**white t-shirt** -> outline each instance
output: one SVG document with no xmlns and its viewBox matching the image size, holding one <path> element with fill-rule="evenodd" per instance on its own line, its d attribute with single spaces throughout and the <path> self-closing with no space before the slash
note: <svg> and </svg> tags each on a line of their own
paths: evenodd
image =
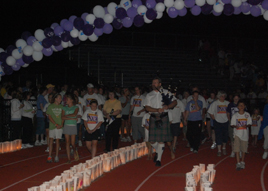
<svg viewBox="0 0 268 191">
<path fill-rule="evenodd" d="M 21 102 L 17 99 L 12 99 L 11 102 L 11 120 L 14 121 L 14 120 L 16 121 L 21 120 L 22 113 L 22 109 L 19 109 L 19 108 L 21 104 Z"/>
<path fill-rule="evenodd" d="M 48 97 L 49 94 L 46 94 L 44 97 L 47 102 L 49 102 Z"/>
<path fill-rule="evenodd" d="M 234 136 L 238 136 L 241 140 L 246 141 L 248 141 L 249 137 L 249 133 L 248 128 L 244 128 L 241 126 L 250 125 L 252 124 L 252 120 L 249 113 L 247 112 L 243 112 L 245 113 L 241 115 L 238 112 L 234 114 L 231 120 L 231 126 L 237 126 L 240 128 L 234 128 Z"/>
<path fill-rule="evenodd" d="M 207 103 L 205 99 L 202 95 L 198 95 L 198 100 L 202 101 L 203 105 L 203 108 L 207 108 Z M 187 103 L 193 99 L 193 96 L 192 95 L 187 98 Z"/>
<path fill-rule="evenodd" d="M 184 106 L 184 108 L 185 108 L 187 104 L 187 100 L 185 98 L 181 100 Z"/>
<path fill-rule="evenodd" d="M 104 104 L 100 99 L 98 95 L 94 93 L 91 95 L 90 95 L 87 93 L 83 98 L 85 102 L 85 105 L 88 109 L 90 107 L 90 103 L 92 99 L 96 99 L 98 101 L 98 105 L 100 105 Z"/>
<path fill-rule="evenodd" d="M 80 105 L 83 110 L 84 105 L 86 108 L 86 103 L 84 99 L 80 97 L 78 97 L 78 105 Z"/>
<path fill-rule="evenodd" d="M 24 107 L 22 109 L 22 115 L 23 117 L 27 117 L 32 119 L 34 117 L 34 113 L 32 113 L 33 109 L 33 108 L 32 104 L 28 101 L 23 101 Z"/>
<path fill-rule="evenodd" d="M 182 114 L 185 110 L 185 107 L 183 103 L 181 103 L 183 102 L 177 99 L 177 105 L 173 108 L 175 109 L 170 110 L 170 111 L 172 115 L 172 120 L 173 118 L 172 122 L 173 124 L 175 123 L 179 123 L 181 122 L 181 118 Z"/>
<path fill-rule="evenodd" d="M 228 121 L 227 113 L 227 109 L 229 102 L 230 101 L 223 100 L 225 101 L 221 102 L 218 100 L 216 101 L 215 101 L 211 104 L 209 108 L 208 113 L 214 115 L 216 121 L 220 123 L 224 123 Z"/>
<path fill-rule="evenodd" d="M 137 96 L 139 95 L 136 95 L 132 97 L 130 103 L 132 107 L 133 105 L 133 116 L 136 117 L 143 117 L 145 113 L 145 111 L 141 112 L 140 115 L 138 115 L 136 114 L 144 108 L 144 104 L 145 98 L 143 95 Z"/>
<path fill-rule="evenodd" d="M 87 122 L 87 127 L 89 130 L 93 130 L 97 125 L 99 122 L 103 122 L 104 121 L 102 112 L 101 111 L 97 109 L 96 111 L 92 111 L 91 108 L 88 108 L 85 112 L 82 117 L 83 120 Z"/>
<path fill-rule="evenodd" d="M 100 99 L 103 104 L 102 105 L 105 103 L 106 99 L 103 95 L 99 94 L 96 95 L 98 95 Z"/>
<path fill-rule="evenodd" d="M 259 99 L 266 99 L 268 94 L 266 93 L 268 92 L 261 92 L 263 93 L 259 93 L 258 96 Z"/>
<path fill-rule="evenodd" d="M 149 113 L 145 113 L 142 120 L 142 127 L 145 127 L 143 126 L 148 127 L 149 127 L 149 122 L 150 114 Z M 145 128 L 145 136 L 144 141 L 147 142 L 149 141 L 149 130 Z"/>
<path fill-rule="evenodd" d="M 79 110 L 78 109 L 77 117 L 79 115 L 83 116 L 83 110 L 80 104 L 76 104 L 76 106 L 77 106 Z M 77 123 L 77 124 L 81 123 L 81 118 L 78 118 Z"/>
</svg>

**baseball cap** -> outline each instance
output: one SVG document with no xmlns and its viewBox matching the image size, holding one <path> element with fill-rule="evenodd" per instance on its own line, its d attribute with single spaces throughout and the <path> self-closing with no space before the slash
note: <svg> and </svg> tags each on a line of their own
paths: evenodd
<svg viewBox="0 0 268 191">
<path fill-rule="evenodd" d="M 90 83 L 86 85 L 88 86 L 86 87 L 90 88 L 94 88 L 94 85 Z"/>
<path fill-rule="evenodd" d="M 53 89 L 55 86 L 56 85 L 49 84 L 47 85 L 46 86 L 47 90 L 48 89 L 52 87 Z"/>
</svg>

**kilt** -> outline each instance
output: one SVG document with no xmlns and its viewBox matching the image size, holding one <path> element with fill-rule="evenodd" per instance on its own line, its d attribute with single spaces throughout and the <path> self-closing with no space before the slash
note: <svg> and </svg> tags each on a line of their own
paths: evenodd
<svg viewBox="0 0 268 191">
<path fill-rule="evenodd" d="M 160 114 L 155 114 L 155 117 L 151 115 L 149 121 L 149 142 L 171 142 L 173 138 L 172 137 L 170 130 L 170 127 L 168 115 L 166 115 L 163 117 L 161 117 L 162 123 L 161 127 L 157 127 L 155 122 L 160 119 Z"/>
</svg>

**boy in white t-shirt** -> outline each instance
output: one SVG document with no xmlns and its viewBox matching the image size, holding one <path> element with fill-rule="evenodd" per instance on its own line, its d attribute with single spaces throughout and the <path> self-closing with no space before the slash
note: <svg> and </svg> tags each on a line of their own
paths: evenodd
<svg viewBox="0 0 268 191">
<path fill-rule="evenodd" d="M 150 114 L 148 112 L 143 116 L 142 121 L 142 125 L 145 129 L 145 136 L 144 140 L 146 143 L 146 145 L 148 149 L 149 153 L 148 154 L 148 158 L 146 159 L 151 160 L 152 158 L 152 147 L 149 141 L 149 122 Z"/>
<path fill-rule="evenodd" d="M 236 170 L 246 169 L 245 168 L 245 161 L 244 163 L 245 154 L 247 151 L 248 145 L 249 133 L 248 129 L 252 124 L 252 120 L 249 113 L 244 111 L 245 107 L 245 103 L 243 101 L 239 101 L 238 104 L 237 108 L 239 109 L 239 112 L 235 113 L 232 117 L 231 122 L 231 127 L 235 128 L 234 129 L 234 151 L 236 154 L 237 163 L 236 166 Z M 240 159 L 240 152 L 242 152 L 242 158 L 240 162 Z"/>
</svg>

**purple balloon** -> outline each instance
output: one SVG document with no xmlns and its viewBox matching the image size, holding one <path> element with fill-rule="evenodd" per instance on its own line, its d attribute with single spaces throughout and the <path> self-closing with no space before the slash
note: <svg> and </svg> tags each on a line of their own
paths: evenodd
<svg viewBox="0 0 268 191">
<path fill-rule="evenodd" d="M 143 16 L 139 15 L 137 15 L 135 16 L 133 21 L 135 26 L 138 27 L 140 27 L 144 25 L 144 20 Z"/>
<path fill-rule="evenodd" d="M 74 20 L 78 17 L 73 15 L 69 17 L 69 20 L 72 24 L 74 21 Z"/>
<path fill-rule="evenodd" d="M 54 30 L 55 35 L 57 36 L 61 36 L 61 35 L 64 31 L 64 30 L 61 26 L 57 26 Z"/>
<path fill-rule="evenodd" d="M 198 16 L 201 12 L 201 8 L 198 6 L 196 5 L 191 8 L 191 13 L 196 16 Z"/>
<path fill-rule="evenodd" d="M 45 38 L 42 42 L 42 46 L 45 48 L 50 48 L 51 47 L 53 43 L 51 38 Z"/>
<path fill-rule="evenodd" d="M 121 7 L 117 9 L 116 10 L 116 17 L 119 19 L 125 19 L 123 18 L 127 17 L 127 13 L 125 9 Z"/>
<path fill-rule="evenodd" d="M 219 16 L 223 13 L 222 12 L 218 13 L 213 10 L 212 12 L 214 16 Z"/>
<path fill-rule="evenodd" d="M 71 38 L 70 42 L 74 45 L 78 45 L 80 43 L 80 39 L 78 38 Z"/>
<path fill-rule="evenodd" d="M 131 27 L 133 23 L 133 19 L 129 18 L 130 17 L 125 17 L 127 18 L 122 19 L 122 23 L 125 28 L 127 28 Z"/>
<path fill-rule="evenodd" d="M 85 24 L 82 29 L 84 34 L 88 36 L 92 35 L 94 30 L 93 26 L 89 24 Z"/>
<path fill-rule="evenodd" d="M 225 4 L 224 7 L 224 11 L 223 11 L 225 15 L 229 16 L 233 14 L 234 13 L 234 9 L 233 5 L 229 4 Z"/>
<path fill-rule="evenodd" d="M 70 41 L 71 35 L 70 37 L 70 32 L 69 31 L 65 31 L 61 36 L 61 40 L 64 42 L 66 42 Z"/>
<path fill-rule="evenodd" d="M 212 12 L 213 8 L 213 5 L 206 4 L 202 6 L 201 9 L 201 10 L 204 15 L 208 15 Z"/>
<path fill-rule="evenodd" d="M 12 66 L 12 68 L 14 71 L 18 71 L 21 67 L 20 65 L 16 64 Z"/>
<path fill-rule="evenodd" d="M 260 4 L 262 0 L 247 0 L 248 3 L 252 5 L 256 5 Z"/>
<path fill-rule="evenodd" d="M 101 27 L 100 29 L 96 28 L 94 30 L 94 34 L 99 37 L 99 36 L 103 35 L 103 29 Z"/>
<path fill-rule="evenodd" d="M 234 14 L 237 15 L 241 13 L 241 8 L 239 7 L 234 7 Z"/>
<path fill-rule="evenodd" d="M 106 14 L 108 14 L 109 13 L 107 7 L 104 7 L 105 13 Z"/>
<path fill-rule="evenodd" d="M 187 10 L 184 6 L 184 8 L 180 10 L 178 10 L 178 15 L 181 16 L 185 16 L 187 14 Z"/>
<path fill-rule="evenodd" d="M 133 0 L 132 2 L 132 6 L 136 8 L 137 9 L 141 4 L 142 6 L 142 4 L 141 0 Z"/>
<path fill-rule="evenodd" d="M 61 38 L 59 36 L 55 36 L 51 38 L 52 42 L 52 43 L 55 47 L 61 45 Z"/>
<path fill-rule="evenodd" d="M 264 0 L 261 5 L 263 9 L 264 9 L 268 10 L 268 0 Z"/>
<path fill-rule="evenodd" d="M 29 36 L 31 37 L 28 37 L 27 42 L 28 45 L 32 46 L 32 44 L 36 41 L 38 40 L 33 36 Z"/>
<path fill-rule="evenodd" d="M 1 62 L 5 62 L 7 58 L 9 55 L 5 52 L 1 52 L 0 55 L 0 60 Z"/>
<path fill-rule="evenodd" d="M 9 45 L 6 50 L 6 52 L 9 56 L 13 53 L 11 52 L 17 48 L 13 45 Z"/>
<path fill-rule="evenodd" d="M 16 64 L 21 65 L 19 66 L 23 66 L 25 63 L 22 58 L 22 56 L 20 59 L 16 60 Z"/>
<path fill-rule="evenodd" d="M 33 35 L 29 32 L 27 31 L 26 31 L 22 33 L 21 38 L 25 40 L 26 42 L 27 40 L 30 36 L 31 36 Z"/>
<path fill-rule="evenodd" d="M 86 20 L 86 18 L 89 13 L 86 12 L 82 14 L 81 17 L 85 22 Z"/>
<path fill-rule="evenodd" d="M 54 30 L 51 28 L 45 28 L 44 31 L 45 36 L 47 37 L 51 37 L 55 35 Z"/>
<path fill-rule="evenodd" d="M 49 27 L 52 28 L 53 30 L 58 26 L 60 25 L 58 23 L 54 23 Z"/>
<path fill-rule="evenodd" d="M 81 30 L 84 24 L 84 20 L 81 18 L 77 17 L 74 21 L 73 26 L 74 24 L 74 26 L 79 32 Z"/>
<path fill-rule="evenodd" d="M 3 71 L 4 71 L 5 75 L 11 75 L 13 72 L 12 68 L 10 67 L 12 66 L 9 66 L 4 62 L 1 67 L 2 67 Z"/>
<path fill-rule="evenodd" d="M 57 46 L 55 46 L 55 49 L 59 51 L 63 50 L 63 48 L 61 44 Z"/>
<path fill-rule="evenodd" d="M 105 23 L 103 19 L 101 18 L 97 18 L 94 20 L 94 24 L 96 28 L 103 28 L 103 27 Z"/>
<path fill-rule="evenodd" d="M 152 20 L 156 19 L 157 15 L 156 11 L 153 9 L 148 9 L 146 13 L 146 17 L 150 20 Z"/>
<path fill-rule="evenodd" d="M 230 4 L 231 2 L 231 0 L 223 0 L 221 1 L 225 4 Z"/>
<path fill-rule="evenodd" d="M 112 25 L 110 24 L 105 23 L 104 28 L 103 26 L 103 31 L 105 34 L 109 34 L 112 33 L 113 29 Z"/>
<path fill-rule="evenodd" d="M 250 10 L 252 16 L 257 17 L 261 15 L 261 10 L 259 6 L 252 6 Z"/>
<path fill-rule="evenodd" d="M 195 0 L 185 0 L 184 2 L 186 7 L 190 8 L 194 6 L 195 4 Z"/>
<path fill-rule="evenodd" d="M 131 7 L 129 8 L 128 8 L 127 12 L 127 16 L 131 18 L 134 18 L 138 13 L 136 8 L 135 7 Z"/>
<path fill-rule="evenodd" d="M 46 56 L 50 56 L 54 53 L 53 52 L 52 48 L 43 48 L 42 53 Z"/>
<path fill-rule="evenodd" d="M 241 6 L 240 7 L 242 12 L 245 13 L 249 12 L 250 10 L 250 6 L 247 2 L 243 2 Z"/>
<path fill-rule="evenodd" d="M 120 20 L 115 18 L 112 23 L 113 27 L 118 30 L 122 28 L 122 26 L 123 26 L 121 21 Z"/>
<path fill-rule="evenodd" d="M 156 4 L 156 1 L 154 0 L 146 0 L 146 4 L 147 8 L 151 9 L 155 8 Z"/>
<path fill-rule="evenodd" d="M 67 20 L 67 21 L 64 22 L 63 27 L 63 28 L 65 31 L 69 31 L 73 30 L 73 23 Z"/>
<path fill-rule="evenodd" d="M 62 19 L 60 22 L 60 26 L 63 27 L 64 23 L 69 20 L 65 19 Z"/>
<path fill-rule="evenodd" d="M 32 57 L 33 56 L 29 56 L 23 55 L 22 58 L 25 63 L 29 64 L 33 62 L 34 61 Z"/>
<path fill-rule="evenodd" d="M 176 18 L 178 15 L 178 10 L 174 7 L 170 7 L 168 10 L 168 14 L 170 18 Z"/>
</svg>

